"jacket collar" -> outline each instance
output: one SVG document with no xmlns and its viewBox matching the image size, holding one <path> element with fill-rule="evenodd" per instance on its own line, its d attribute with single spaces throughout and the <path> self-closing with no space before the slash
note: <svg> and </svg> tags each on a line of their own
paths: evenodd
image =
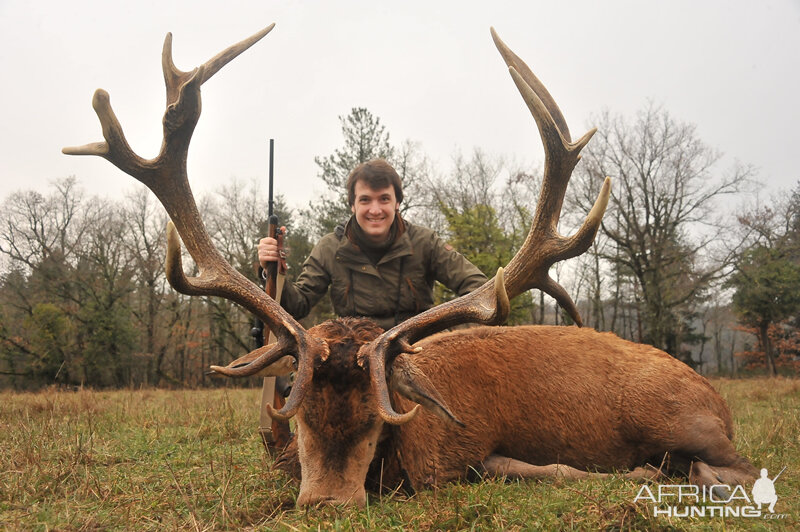
<svg viewBox="0 0 800 532">
<path fill-rule="evenodd" d="M 347 228 L 352 223 L 356 223 L 352 216 L 345 227 L 345 235 L 339 241 L 339 245 L 337 249 L 337 255 L 342 257 L 343 260 L 359 264 L 371 264 L 366 255 L 346 236 L 348 233 Z M 414 252 L 409 233 L 410 223 L 404 222 L 406 227 L 401 236 L 396 239 L 383 256 L 378 263 L 378 265 L 388 262 L 400 257 L 405 256 L 412 255 Z"/>
</svg>

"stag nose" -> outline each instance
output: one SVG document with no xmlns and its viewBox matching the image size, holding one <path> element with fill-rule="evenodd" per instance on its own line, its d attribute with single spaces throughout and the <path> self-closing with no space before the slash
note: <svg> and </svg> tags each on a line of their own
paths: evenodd
<svg viewBox="0 0 800 532">
<path fill-rule="evenodd" d="M 297 500 L 297 507 L 327 505 L 356 506 L 363 509 L 366 505 L 366 493 L 363 486 L 348 491 L 347 493 L 324 493 L 304 492 L 301 488 L 301 492 Z"/>
</svg>

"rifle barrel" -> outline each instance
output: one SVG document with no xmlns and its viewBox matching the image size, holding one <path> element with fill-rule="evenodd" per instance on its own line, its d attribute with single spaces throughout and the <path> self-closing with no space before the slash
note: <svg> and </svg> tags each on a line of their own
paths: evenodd
<svg viewBox="0 0 800 532">
<path fill-rule="evenodd" d="M 274 206 L 273 195 L 273 173 L 274 151 L 274 139 L 270 139 L 269 144 L 269 173 L 268 177 L 269 181 L 269 188 L 268 211 L 268 216 L 271 218 L 273 215 Z"/>
</svg>

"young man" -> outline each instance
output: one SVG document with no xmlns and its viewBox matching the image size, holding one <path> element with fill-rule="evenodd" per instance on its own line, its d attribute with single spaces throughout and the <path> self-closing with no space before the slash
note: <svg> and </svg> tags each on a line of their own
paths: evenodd
<svg viewBox="0 0 800 532">
<path fill-rule="evenodd" d="M 352 171 L 347 182 L 348 199 L 353 215 L 345 226 L 323 237 L 312 250 L 295 282 L 284 284 L 281 305 L 297 319 L 303 318 L 330 287 L 334 311 L 340 316 L 361 316 L 373 319 L 385 330 L 400 322 L 433 306 L 433 282 L 438 280 L 459 295 L 471 292 L 487 281 L 486 276 L 459 253 L 440 239 L 432 230 L 408 223 L 399 215 L 399 206 L 403 198 L 402 186 L 397 172 L 385 160 L 375 159 L 361 164 Z M 262 266 L 278 258 L 277 243 L 273 238 L 263 238 L 258 245 L 258 255 Z"/>
</svg>

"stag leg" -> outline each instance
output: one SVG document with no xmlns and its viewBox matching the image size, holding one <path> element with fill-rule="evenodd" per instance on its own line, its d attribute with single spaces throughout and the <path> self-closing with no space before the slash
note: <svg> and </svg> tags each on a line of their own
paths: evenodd
<svg viewBox="0 0 800 532">
<path fill-rule="evenodd" d="M 491 455 L 482 462 L 483 468 L 488 475 L 496 477 L 502 477 L 512 479 L 547 478 L 555 478 L 576 479 L 589 478 L 591 474 L 588 472 L 579 470 L 566 465 L 558 464 L 553 464 L 541 466 L 534 465 L 518 460 L 498 455 Z"/>
<path fill-rule="evenodd" d="M 750 485 L 758 476 L 755 467 L 747 460 L 733 451 L 733 457 L 729 462 L 723 463 L 700 460 L 692 462 L 689 468 L 688 475 L 691 483 L 701 487 L 704 486 L 709 487 L 722 484 L 731 486 L 740 485 Z"/>
<path fill-rule="evenodd" d="M 580 479 L 588 479 L 607 478 L 612 474 L 582 471 L 563 464 L 553 464 L 541 466 L 534 465 L 518 460 L 494 454 L 486 458 L 482 463 L 484 472 L 490 476 L 514 479 L 539 479 L 543 478 Z M 652 480 L 657 478 L 662 474 L 655 468 L 649 469 L 640 467 L 622 475 L 622 477 L 639 480 Z"/>
<path fill-rule="evenodd" d="M 757 469 L 736 451 L 722 421 L 717 416 L 696 416 L 693 423 L 686 423 L 676 437 L 678 445 L 672 452 L 674 465 L 688 475 L 690 482 L 701 487 L 709 487 L 722 484 L 733 485 L 747 485 L 758 477 Z"/>
</svg>

